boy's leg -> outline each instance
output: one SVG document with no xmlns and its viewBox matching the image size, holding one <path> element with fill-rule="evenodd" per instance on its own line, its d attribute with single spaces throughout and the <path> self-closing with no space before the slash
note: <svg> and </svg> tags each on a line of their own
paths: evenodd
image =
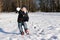
<svg viewBox="0 0 60 40">
<path fill-rule="evenodd" d="M 26 22 L 23 22 L 23 25 L 26 33 L 29 34 L 29 33 Z"/>
<path fill-rule="evenodd" d="M 23 32 L 22 23 L 18 23 L 18 27 L 20 32 L 21 32 L 22 35 Z"/>
<path fill-rule="evenodd" d="M 26 22 L 23 22 L 24 29 L 27 30 L 28 29 L 27 26 Z"/>
</svg>

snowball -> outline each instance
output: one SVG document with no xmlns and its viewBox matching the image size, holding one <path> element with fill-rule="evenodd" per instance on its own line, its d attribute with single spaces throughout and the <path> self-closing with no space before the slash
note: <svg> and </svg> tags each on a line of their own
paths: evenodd
<svg viewBox="0 0 60 40">
<path fill-rule="evenodd" d="M 17 11 L 21 11 L 19 10 L 22 8 L 18 7 L 16 9 Z"/>
</svg>

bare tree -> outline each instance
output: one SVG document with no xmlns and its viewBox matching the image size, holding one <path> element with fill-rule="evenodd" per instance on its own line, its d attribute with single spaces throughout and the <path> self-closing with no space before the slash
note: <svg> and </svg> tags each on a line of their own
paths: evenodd
<svg viewBox="0 0 60 40">
<path fill-rule="evenodd" d="M 2 0 L 0 0 L 0 11 L 1 13 L 3 9 L 3 5 Z"/>
</svg>

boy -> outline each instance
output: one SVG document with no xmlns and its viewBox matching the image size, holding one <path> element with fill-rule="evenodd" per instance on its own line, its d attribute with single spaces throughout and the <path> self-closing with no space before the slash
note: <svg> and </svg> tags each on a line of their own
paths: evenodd
<svg viewBox="0 0 60 40">
<path fill-rule="evenodd" d="M 17 13 L 19 13 L 18 18 L 18 27 L 20 31 L 21 35 L 24 35 L 23 29 L 22 26 L 23 26 L 26 33 L 26 34 L 30 34 L 29 33 L 26 22 L 30 21 L 29 20 L 28 14 L 27 11 L 27 7 L 26 6 L 22 6 L 20 11 Z"/>
</svg>

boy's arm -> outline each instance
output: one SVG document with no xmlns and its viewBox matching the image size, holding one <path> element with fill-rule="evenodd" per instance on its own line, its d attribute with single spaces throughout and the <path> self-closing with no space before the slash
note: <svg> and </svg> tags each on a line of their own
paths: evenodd
<svg viewBox="0 0 60 40">
<path fill-rule="evenodd" d="M 29 16 L 27 11 L 28 20 L 29 22 Z"/>
</svg>

